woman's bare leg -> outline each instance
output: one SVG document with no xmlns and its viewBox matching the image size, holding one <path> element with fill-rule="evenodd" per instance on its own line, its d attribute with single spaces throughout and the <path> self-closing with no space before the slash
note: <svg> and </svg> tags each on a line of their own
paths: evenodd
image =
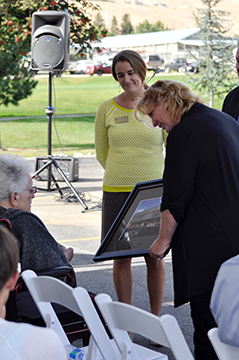
<svg viewBox="0 0 239 360">
<path fill-rule="evenodd" d="M 132 297 L 133 279 L 131 265 L 131 258 L 126 258 L 128 259 L 120 259 L 114 260 L 113 267 L 113 278 L 117 296 L 118 297 L 118 301 L 130 304 L 132 303 Z"/>
<path fill-rule="evenodd" d="M 164 260 L 155 260 L 149 256 L 146 256 L 145 259 L 147 267 L 147 281 L 149 297 L 150 300 L 151 312 L 159 317 L 160 315 L 163 299 L 165 284 L 165 269 Z"/>
</svg>

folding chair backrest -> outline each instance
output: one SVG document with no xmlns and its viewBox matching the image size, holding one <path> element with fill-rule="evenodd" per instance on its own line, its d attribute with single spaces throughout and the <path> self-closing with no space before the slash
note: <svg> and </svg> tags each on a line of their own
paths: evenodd
<svg viewBox="0 0 239 360">
<path fill-rule="evenodd" d="M 86 358 L 91 360 L 95 359 L 96 347 L 98 348 L 104 360 L 120 359 L 118 350 L 114 348 L 96 310 L 88 293 L 85 289 L 80 287 L 72 288 L 60 280 L 46 276 L 39 276 L 38 278 L 32 270 L 26 270 L 21 274 L 47 326 L 56 331 L 60 337 L 64 346 L 70 343 L 64 332 L 51 304 L 49 303 L 56 303 L 66 307 L 83 317 L 91 333 L 90 350 L 91 357 Z"/>
<path fill-rule="evenodd" d="M 110 331 L 119 347 L 123 343 L 127 343 L 129 339 L 127 332 L 133 332 L 152 340 L 166 347 L 170 348 L 176 360 L 193 360 L 193 357 L 190 351 L 179 326 L 175 318 L 170 315 L 165 315 L 158 317 L 148 312 L 133 306 L 119 302 L 112 301 L 109 295 L 104 294 L 100 294 L 95 297 L 95 300 L 108 326 Z"/>
<path fill-rule="evenodd" d="M 49 283 L 44 283 L 42 286 L 44 286 L 44 291 L 41 291 L 41 287 L 39 280 L 45 277 L 39 277 L 31 270 L 26 270 L 22 272 L 22 277 L 42 317 L 45 322 L 47 327 L 52 328 L 58 334 L 62 341 L 63 345 L 69 344 L 69 341 L 51 304 L 50 296 L 51 292 L 48 292 Z M 44 294 L 48 294 L 47 300 L 44 300 Z M 57 301 L 56 303 L 61 303 Z"/>
<path fill-rule="evenodd" d="M 11 291 L 6 305 L 6 319 L 10 321 L 30 323 L 30 324 L 38 326 L 45 326 L 45 323 L 23 279 L 21 274 L 13 291 Z M 83 339 L 83 345 L 86 346 L 89 344 L 90 333 L 88 327 L 83 318 L 70 310 L 58 304 L 54 304 L 53 307 L 56 314 L 70 342 L 79 339 Z M 61 266 L 53 268 L 42 270 L 37 273 L 38 276 L 51 276 L 60 280 L 74 288 L 77 286 L 75 272 L 70 266 Z M 94 300 L 95 294 L 89 293 L 94 305 Z"/>
<path fill-rule="evenodd" d="M 239 347 L 237 347 L 221 342 L 218 336 L 218 328 L 213 328 L 208 331 L 208 336 L 219 359 L 220 360 L 235 360 L 239 359 Z"/>
</svg>

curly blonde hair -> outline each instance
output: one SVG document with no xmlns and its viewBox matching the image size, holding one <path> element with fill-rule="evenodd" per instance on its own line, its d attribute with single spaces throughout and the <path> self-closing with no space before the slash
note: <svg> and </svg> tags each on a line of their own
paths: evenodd
<svg viewBox="0 0 239 360">
<path fill-rule="evenodd" d="M 160 105 L 164 107 L 168 111 L 171 118 L 175 118 L 180 117 L 193 106 L 196 102 L 203 103 L 203 101 L 196 95 L 184 84 L 176 81 L 166 80 L 159 80 L 149 87 L 145 92 L 143 97 L 136 106 L 136 118 L 138 110 L 139 111 L 144 114 L 149 114 L 156 107 Z"/>
</svg>

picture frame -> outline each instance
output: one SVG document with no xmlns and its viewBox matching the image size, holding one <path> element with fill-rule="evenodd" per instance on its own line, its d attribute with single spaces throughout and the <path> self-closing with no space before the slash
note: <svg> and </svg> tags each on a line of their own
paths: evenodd
<svg viewBox="0 0 239 360">
<path fill-rule="evenodd" d="M 137 183 L 124 204 L 115 220 L 96 253 L 93 258 L 95 262 L 121 258 L 145 256 L 149 254 L 149 249 L 153 242 L 158 238 L 160 229 L 161 212 L 160 210 L 163 191 L 163 180 L 161 179 L 141 183 Z"/>
</svg>

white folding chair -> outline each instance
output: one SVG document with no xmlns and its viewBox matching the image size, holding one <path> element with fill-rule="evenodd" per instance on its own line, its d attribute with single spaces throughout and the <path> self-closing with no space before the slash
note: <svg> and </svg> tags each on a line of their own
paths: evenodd
<svg viewBox="0 0 239 360">
<path fill-rule="evenodd" d="M 239 347 L 237 347 L 221 342 L 218 336 L 218 328 L 213 328 L 208 331 L 208 336 L 217 355 L 219 360 L 238 360 L 239 358 Z"/>
<path fill-rule="evenodd" d="M 145 347 L 137 345 L 131 342 L 128 332 L 133 332 L 152 340 L 166 347 L 170 348 L 176 360 L 193 360 L 193 357 L 177 322 L 173 316 L 169 315 L 164 315 L 159 317 L 139 308 L 124 303 L 113 301 L 109 295 L 103 294 L 99 294 L 94 298 L 111 333 L 122 353 L 122 359 L 126 360 L 130 359 L 135 360 L 162 359 L 163 354 L 154 351 L 154 354 L 150 353 Z"/>
<path fill-rule="evenodd" d="M 29 290 L 47 326 L 57 332 L 64 346 L 69 344 L 69 341 L 61 325 L 51 304 L 52 303 L 56 303 L 68 308 L 83 317 L 91 333 L 89 347 L 82 347 L 87 353 L 87 360 L 94 360 L 98 359 L 111 360 L 120 360 L 121 356 L 119 351 L 115 345 L 114 341 L 111 341 L 104 327 L 88 293 L 84 288 L 79 287 L 73 288 L 56 278 L 45 276 L 38 276 L 31 270 L 25 270 L 22 274 L 23 279 Z"/>
</svg>

